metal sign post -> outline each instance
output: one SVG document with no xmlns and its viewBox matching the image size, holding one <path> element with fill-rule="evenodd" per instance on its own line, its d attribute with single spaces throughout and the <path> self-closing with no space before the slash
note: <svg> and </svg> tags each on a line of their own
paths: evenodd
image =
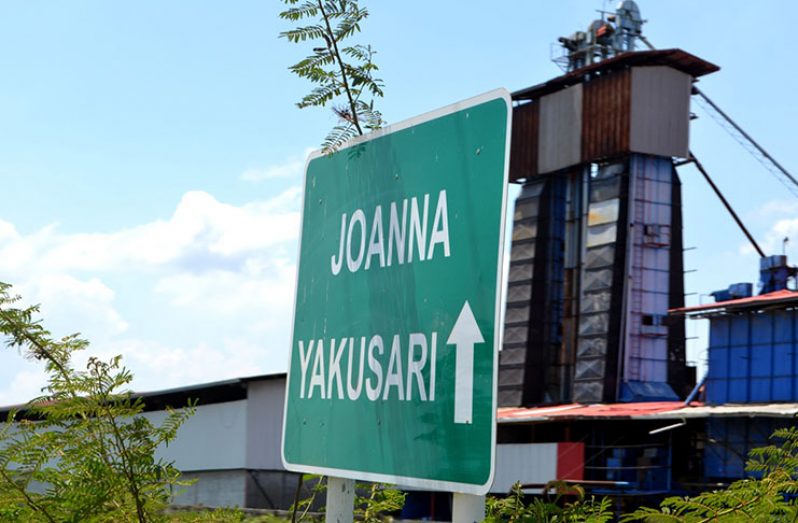
<svg viewBox="0 0 798 523">
<path fill-rule="evenodd" d="M 467 494 L 454 493 L 453 498 L 453 504 L 452 523 L 479 523 L 485 519 L 485 495 L 480 496 Z"/>
<path fill-rule="evenodd" d="M 287 386 L 282 450 L 284 465 L 289 470 L 436 490 L 483 495 L 492 483 L 495 441 L 497 352 L 500 346 L 500 296 L 512 101 L 506 90 L 497 90 L 375 132 L 330 155 L 312 154 L 306 168 L 296 299 Z"/>
<path fill-rule="evenodd" d="M 353 523 L 353 516 L 355 492 L 355 480 L 332 477 L 327 478 L 327 491 L 325 521 L 328 523 Z"/>
</svg>

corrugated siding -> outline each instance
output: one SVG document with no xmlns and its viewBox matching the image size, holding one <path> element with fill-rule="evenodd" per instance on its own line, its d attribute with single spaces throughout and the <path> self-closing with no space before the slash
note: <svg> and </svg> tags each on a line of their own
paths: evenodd
<svg viewBox="0 0 798 523">
<path fill-rule="evenodd" d="M 742 479 L 750 474 L 746 472 L 746 458 L 752 449 L 774 443 L 768 438 L 776 429 L 789 427 L 795 423 L 791 421 L 772 419 L 760 417 L 749 419 L 741 418 L 708 418 L 707 423 L 707 444 L 704 451 L 704 468 L 707 479 L 718 479 L 729 480 Z"/>
<path fill-rule="evenodd" d="M 561 342 L 563 264 L 563 241 L 565 206 L 565 179 L 561 177 L 541 177 L 525 184 L 516 201 L 510 255 L 503 347 L 499 355 L 498 401 L 500 406 L 516 406 L 540 403 L 546 399 L 546 388 L 560 389 L 557 380 L 547 379 L 546 370 L 554 367 Z M 559 393 L 552 397 L 559 400 Z"/>
<path fill-rule="evenodd" d="M 522 179 L 528 179 L 537 174 L 538 152 L 539 103 L 533 102 L 517 106 L 513 109 L 509 178 L 510 182 L 516 182 Z"/>
<path fill-rule="evenodd" d="M 751 314 L 743 314 L 710 319 L 709 362 L 707 382 L 707 404 L 793 402 L 798 400 L 798 313 L 794 310 L 777 310 Z"/>
<path fill-rule="evenodd" d="M 583 95 L 583 88 L 580 84 L 540 98 L 540 113 L 538 163 L 538 172 L 543 173 L 551 172 L 575 165 L 580 163 Z"/>
<path fill-rule="evenodd" d="M 495 477 L 490 492 L 506 494 L 515 482 L 544 484 L 557 479 L 557 461 L 558 447 L 557 443 L 541 443 L 537 444 L 497 444 Z"/>
<path fill-rule="evenodd" d="M 636 67 L 631 70 L 631 129 L 629 146 L 631 151 L 662 156 L 688 157 L 689 108 L 692 80 L 690 76 L 666 66 Z"/>
<path fill-rule="evenodd" d="M 281 460 L 282 414 L 285 398 L 285 379 L 273 379 L 275 380 L 252 381 L 248 383 L 246 454 L 246 465 L 248 469 L 269 470 L 285 470 Z"/>
<path fill-rule="evenodd" d="M 598 77 L 584 84 L 581 157 L 584 162 L 588 162 L 611 157 L 627 152 L 629 148 L 631 86 L 631 74 L 628 69 Z"/>
<path fill-rule="evenodd" d="M 240 469 L 247 468 L 246 455 L 247 441 L 247 400 L 234 401 L 198 406 L 194 415 L 190 416 L 178 431 L 176 439 L 167 446 L 159 447 L 155 456 L 173 464 L 181 471 L 202 471 Z M 166 419 L 168 412 L 162 410 L 143 413 L 142 416 L 158 426 Z M 277 418 L 281 418 L 278 411 Z"/>
</svg>

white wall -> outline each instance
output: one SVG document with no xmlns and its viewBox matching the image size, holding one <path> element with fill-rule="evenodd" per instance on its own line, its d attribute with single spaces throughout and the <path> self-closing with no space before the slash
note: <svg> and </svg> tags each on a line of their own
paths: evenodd
<svg viewBox="0 0 798 523">
<path fill-rule="evenodd" d="M 189 418 L 179 430 L 176 439 L 166 447 L 159 450 L 158 457 L 174 462 L 174 466 L 182 471 L 199 471 L 242 468 L 247 468 L 246 454 L 247 400 L 234 401 L 207 405 L 197 407 L 195 414 Z M 167 416 L 166 411 L 155 411 L 143 414 L 153 423 L 160 424 Z"/>
<path fill-rule="evenodd" d="M 246 507 L 246 471 L 221 471 L 219 472 L 205 472 L 184 474 L 182 479 L 189 480 L 197 480 L 194 484 L 182 488 L 178 495 L 174 497 L 172 503 L 175 505 L 217 507 Z"/>
<path fill-rule="evenodd" d="M 254 381 L 248 383 L 246 464 L 248 468 L 264 470 L 284 470 L 281 461 L 280 454 L 285 388 L 286 382 L 284 378 Z"/>
<path fill-rule="evenodd" d="M 557 443 L 542 443 L 538 444 L 497 444 L 496 469 L 494 483 L 490 490 L 491 493 L 508 493 L 514 482 L 544 484 L 557 478 L 557 467 L 558 447 Z"/>
</svg>

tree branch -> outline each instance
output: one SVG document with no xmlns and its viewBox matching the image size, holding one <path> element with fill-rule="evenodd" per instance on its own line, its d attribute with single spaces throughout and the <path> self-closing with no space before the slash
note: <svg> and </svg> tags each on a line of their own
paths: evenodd
<svg viewBox="0 0 798 523">
<path fill-rule="evenodd" d="M 42 507 L 35 502 L 26 491 L 25 489 L 21 487 L 11 478 L 8 475 L 4 469 L 0 467 L 0 473 L 5 481 L 14 487 L 25 499 L 27 504 L 36 511 L 41 513 L 50 523 L 57 523 L 57 521 Z"/>
<path fill-rule="evenodd" d="M 336 39 L 331 27 L 328 16 L 323 5 L 322 0 L 317 0 L 318 5 L 327 29 L 328 38 L 326 39 L 327 47 L 334 56 L 339 67 L 343 86 L 347 96 L 352 116 L 352 122 L 360 135 L 364 134 L 360 125 L 355 101 L 348 83 L 348 81 L 342 58 L 339 52 Z"/>
</svg>

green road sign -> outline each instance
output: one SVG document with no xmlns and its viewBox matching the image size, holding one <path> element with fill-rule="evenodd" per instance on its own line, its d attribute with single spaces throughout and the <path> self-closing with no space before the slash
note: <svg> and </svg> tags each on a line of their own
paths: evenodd
<svg viewBox="0 0 798 523">
<path fill-rule="evenodd" d="M 506 90 L 498 90 L 387 128 L 330 155 L 312 154 L 306 168 L 301 239 L 282 446 L 284 464 L 289 470 L 476 494 L 486 493 L 492 482 L 495 440 L 497 354 L 500 341 L 500 295 L 511 112 L 510 97 Z"/>
</svg>

